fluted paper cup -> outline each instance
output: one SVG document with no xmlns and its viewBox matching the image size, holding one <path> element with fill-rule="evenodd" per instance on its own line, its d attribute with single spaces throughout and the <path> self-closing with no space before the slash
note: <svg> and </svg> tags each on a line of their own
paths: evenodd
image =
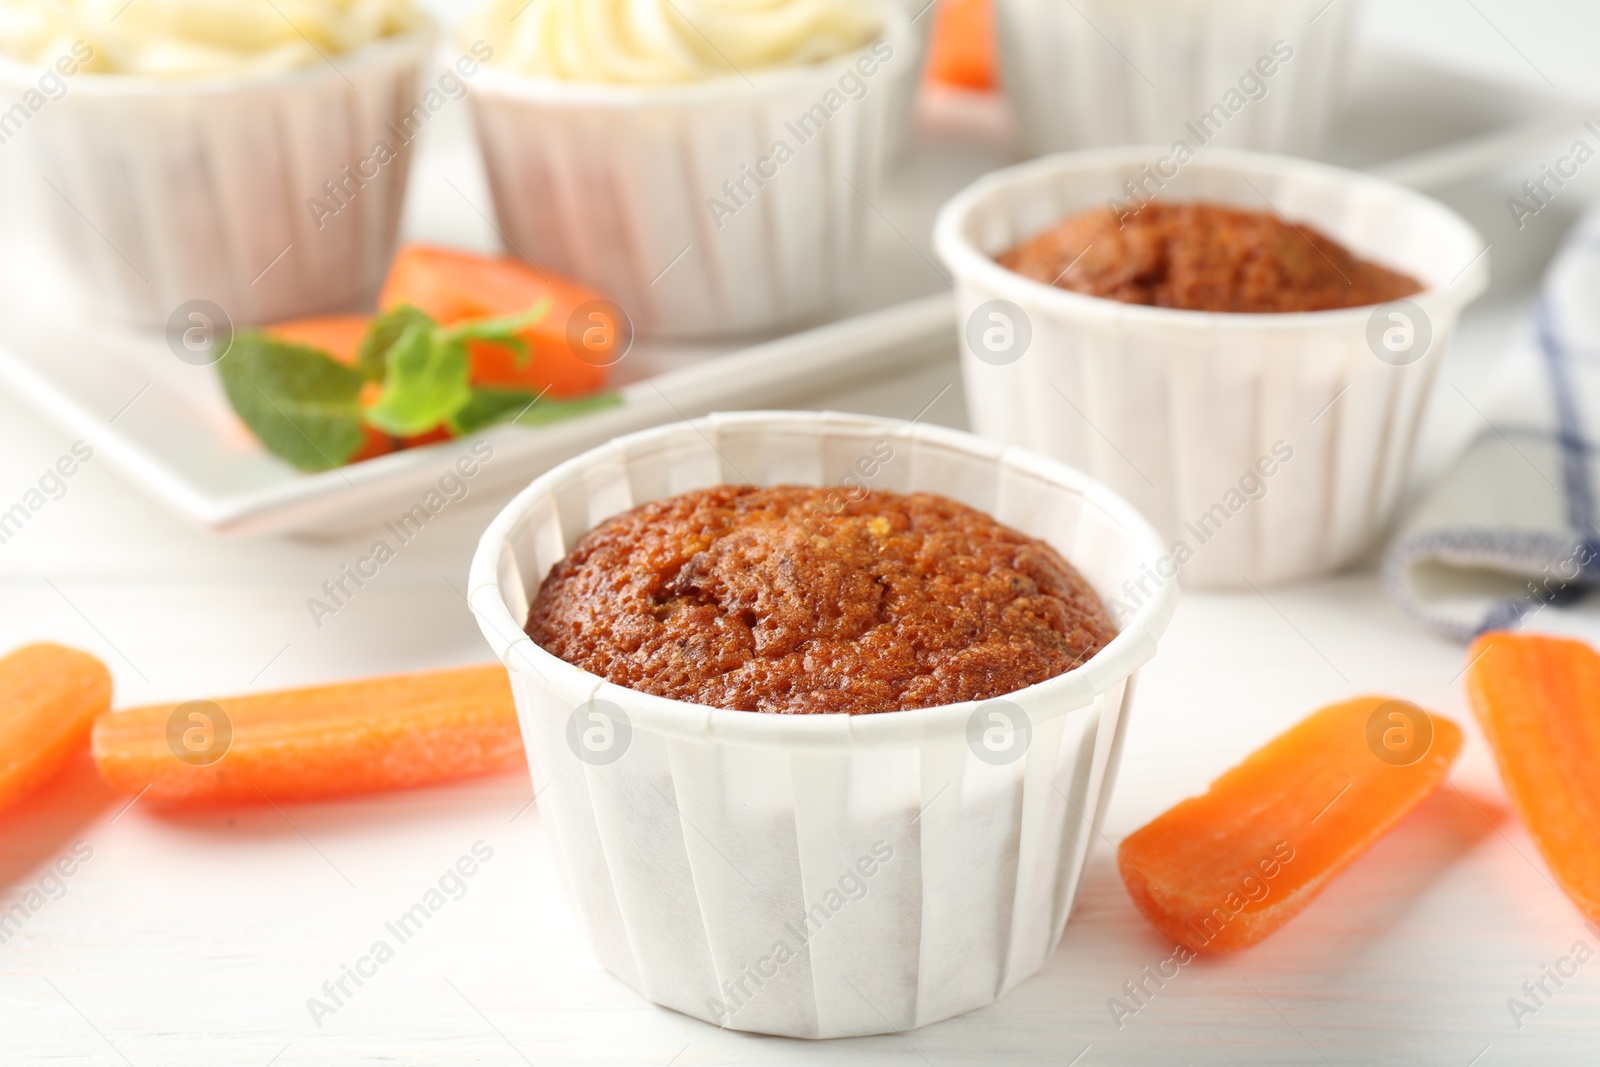
<svg viewBox="0 0 1600 1067">
<path fill-rule="evenodd" d="M 78 73 L 64 80 L 65 91 L 27 119 L 4 149 L 10 189 L 3 214 L 7 236 L 51 262 L 77 302 L 91 311 L 148 327 L 165 324 L 178 306 L 201 299 L 218 305 L 236 324 L 259 323 L 351 307 L 374 296 L 393 251 L 411 154 L 397 134 L 419 100 L 421 71 L 431 49 L 431 28 L 374 43 L 318 67 L 284 74 L 174 81 L 131 75 Z M 0 58 L 0 92 L 13 99 L 38 86 L 40 71 Z M 371 159 L 380 140 L 394 147 L 394 158 L 381 163 Z M 345 191 L 335 198 L 326 182 Z"/>
<path fill-rule="evenodd" d="M 1392 518 L 1404 486 L 1426 397 L 1460 313 L 1488 284 L 1487 248 L 1477 232 L 1447 207 L 1403 187 L 1352 172 L 1280 157 L 1210 150 L 1162 181 L 1161 199 L 1220 203 L 1311 224 L 1360 256 L 1412 275 L 1425 289 L 1407 300 L 1371 307 L 1292 314 L 1222 314 L 1132 305 L 1059 289 L 1002 268 L 993 257 L 1077 213 L 1127 198 L 1124 181 L 1138 181 L 1168 149 L 1125 148 L 1050 157 L 988 175 L 946 204 L 936 224 L 936 249 L 956 278 L 957 314 L 970 419 L 976 431 L 1000 441 L 1030 447 L 1087 471 L 1133 502 L 1169 542 L 1162 570 L 1180 569 L 1187 586 L 1280 583 L 1332 572 L 1364 552 Z"/>
<path fill-rule="evenodd" d="M 486 68 L 470 94 L 500 230 L 508 252 L 585 282 L 619 303 L 643 335 L 707 337 L 760 332 L 814 318 L 851 290 L 886 158 L 886 133 L 898 95 L 916 73 L 910 25 L 900 8 L 881 4 L 886 30 L 880 42 L 831 62 L 717 78 L 685 85 L 641 86 L 557 81 Z"/>
<path fill-rule="evenodd" d="M 1027 145 L 1035 154 L 1066 149 L 1188 140 L 1195 149 L 1204 144 L 1309 155 L 1317 150 L 1342 99 L 1360 0 L 1075 0 L 995 0 L 994 14 L 1002 80 Z"/>
<path fill-rule="evenodd" d="M 729 482 L 926 490 L 950 495 L 1058 548 L 1108 600 L 1141 574 L 1162 545 L 1135 510 L 1087 476 L 1041 457 L 953 431 L 836 414 L 759 412 L 712 416 L 624 437 L 537 478 L 487 529 L 472 564 L 469 599 L 485 637 L 509 670 L 534 780 L 573 908 L 583 916 L 602 964 L 647 999 L 719 1026 L 813 1039 L 901 1031 L 988 1004 L 1042 967 L 1060 939 L 1115 772 L 1137 672 L 1151 656 L 1176 604 L 1176 585 L 1163 583 L 1119 617 L 1120 633 L 1102 652 L 1074 671 L 993 701 L 866 715 L 780 715 L 723 710 L 651 696 L 608 683 L 541 650 L 521 630 L 542 579 L 583 533 L 613 515 L 655 498 Z"/>
<path fill-rule="evenodd" d="M 910 151 L 915 141 L 917 102 L 924 69 L 938 13 L 938 0 L 897 0 L 911 22 L 910 42 L 912 50 L 910 58 L 911 76 L 893 84 L 888 131 L 888 157 L 891 163 L 902 161 Z"/>
</svg>

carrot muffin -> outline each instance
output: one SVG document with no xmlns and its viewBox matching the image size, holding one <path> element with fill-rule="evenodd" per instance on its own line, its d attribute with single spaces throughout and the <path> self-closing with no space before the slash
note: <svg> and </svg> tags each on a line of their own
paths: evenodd
<svg viewBox="0 0 1600 1067">
<path fill-rule="evenodd" d="M 554 655 L 619 685 L 654 694 L 728 709 L 782 713 L 874 713 L 993 698 L 1051 678 L 1083 664 L 1117 633 L 1105 606 L 1083 577 L 1048 544 L 1010 529 L 981 512 L 935 494 L 743 485 L 708 488 L 649 503 L 613 518 L 582 537 L 542 584 L 525 627 L 530 638 Z"/>
<path fill-rule="evenodd" d="M 1257 313 L 1309 312 L 1380 304 L 1413 295 L 1423 288 L 1415 279 L 1353 255 L 1347 248 L 1309 225 L 1292 223 L 1273 214 L 1200 203 L 1167 203 L 1155 201 L 1126 217 L 1104 208 L 1083 212 L 1000 255 L 998 263 L 1027 277 L 1076 292 L 1127 303 L 1208 312 Z"/>
</svg>

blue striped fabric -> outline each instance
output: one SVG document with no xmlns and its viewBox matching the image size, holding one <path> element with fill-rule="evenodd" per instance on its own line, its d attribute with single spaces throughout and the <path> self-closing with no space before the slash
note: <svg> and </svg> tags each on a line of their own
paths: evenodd
<svg viewBox="0 0 1600 1067">
<path fill-rule="evenodd" d="M 1486 630 L 1518 628 L 1541 610 L 1573 604 L 1600 583 L 1600 527 L 1596 510 L 1597 463 L 1600 459 L 1600 213 L 1584 219 L 1550 267 L 1527 338 L 1508 354 L 1481 412 L 1488 423 L 1408 520 L 1386 556 L 1384 571 L 1389 594 L 1409 613 L 1438 632 L 1465 641 Z"/>
</svg>

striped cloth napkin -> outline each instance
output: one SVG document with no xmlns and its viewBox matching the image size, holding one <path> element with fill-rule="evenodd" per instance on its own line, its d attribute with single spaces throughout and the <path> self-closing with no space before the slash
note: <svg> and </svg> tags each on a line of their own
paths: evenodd
<svg viewBox="0 0 1600 1067">
<path fill-rule="evenodd" d="M 1484 429 L 1407 522 L 1385 558 L 1385 581 L 1392 597 L 1413 616 L 1443 634 L 1464 641 L 1485 630 L 1514 628 L 1545 607 L 1573 602 L 1600 581 L 1600 514 L 1597 510 L 1597 462 L 1600 450 L 1600 210 L 1581 220 L 1549 270 L 1527 338 L 1508 355 L 1480 411 Z"/>
</svg>

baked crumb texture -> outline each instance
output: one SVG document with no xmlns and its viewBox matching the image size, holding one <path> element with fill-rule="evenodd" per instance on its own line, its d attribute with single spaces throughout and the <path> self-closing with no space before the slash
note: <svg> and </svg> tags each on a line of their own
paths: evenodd
<svg viewBox="0 0 1600 1067">
<path fill-rule="evenodd" d="M 652 502 L 613 518 L 581 538 L 543 583 L 530 612 L 526 632 L 544 649 L 581 668 L 634 690 L 730 709 L 779 713 L 873 713 L 995 698 L 1065 672 L 1087 661 L 1116 635 L 1103 602 L 1078 572 L 1049 545 L 1004 526 L 982 512 L 934 494 L 792 487 L 721 486 Z"/>
<path fill-rule="evenodd" d="M 1073 291 L 1126 303 L 1208 312 L 1265 313 L 1309 312 L 1381 304 L 1413 295 L 1423 288 L 1415 279 L 1355 256 L 1341 244 L 1307 224 L 1291 223 L 1273 214 L 1200 203 L 1165 203 L 1155 200 L 1128 218 L 1102 207 L 1079 214 L 996 257 L 1000 265 L 1035 280 Z"/>
</svg>

